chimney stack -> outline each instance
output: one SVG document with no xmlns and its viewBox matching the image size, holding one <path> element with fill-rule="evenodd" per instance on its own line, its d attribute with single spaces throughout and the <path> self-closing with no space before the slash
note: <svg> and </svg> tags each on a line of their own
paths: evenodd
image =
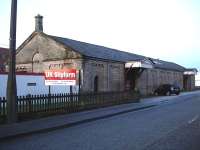
<svg viewBox="0 0 200 150">
<path fill-rule="evenodd" d="M 38 32 L 43 32 L 43 16 L 42 16 L 38 14 L 39 15 L 35 16 L 35 31 Z"/>
</svg>

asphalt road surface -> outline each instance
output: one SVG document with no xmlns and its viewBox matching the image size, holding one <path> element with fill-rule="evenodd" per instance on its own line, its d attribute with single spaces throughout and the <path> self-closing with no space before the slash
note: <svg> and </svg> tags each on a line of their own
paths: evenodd
<svg viewBox="0 0 200 150">
<path fill-rule="evenodd" d="M 71 127 L 56 130 L 44 133 L 35 134 L 8 140 L 0 141 L 0 150 L 200 150 L 200 92 L 195 92 L 192 94 L 183 94 L 179 96 L 170 96 L 168 101 L 159 102 L 157 106 L 146 109 L 131 112 L 108 118 L 82 124 Z"/>
</svg>

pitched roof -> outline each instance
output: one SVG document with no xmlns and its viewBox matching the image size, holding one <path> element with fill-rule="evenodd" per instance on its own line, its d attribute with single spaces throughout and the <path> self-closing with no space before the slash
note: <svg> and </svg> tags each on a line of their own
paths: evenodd
<svg viewBox="0 0 200 150">
<path fill-rule="evenodd" d="M 46 34 L 42 32 L 33 32 L 20 46 L 17 50 L 17 54 L 22 48 L 23 50 L 24 45 L 26 45 L 35 35 L 39 34 L 51 38 L 59 43 L 60 43 L 71 48 L 82 55 L 87 57 L 91 57 L 95 59 L 99 59 L 115 61 L 123 62 L 125 63 L 129 61 L 141 61 L 146 60 L 148 59 L 153 65 L 156 68 L 171 70 L 173 70 L 182 72 L 186 69 L 184 67 L 172 62 L 162 61 L 164 60 L 159 60 L 140 55 L 122 51 L 97 45 L 79 41 L 74 40 L 67 38 L 49 35 Z"/>
<path fill-rule="evenodd" d="M 81 54 L 85 56 L 96 58 L 100 58 L 101 59 L 117 61 L 124 62 L 138 60 L 142 60 L 146 57 L 143 56 L 131 53 L 118 50 L 101 46 L 96 45 L 87 43 L 74 40 L 66 38 L 53 36 L 49 36 L 51 37 L 55 40 L 65 45 L 70 47 Z"/>
<path fill-rule="evenodd" d="M 172 62 L 169 62 L 157 59 L 151 58 L 148 59 L 154 64 L 152 65 L 156 68 L 163 69 L 172 70 L 184 72 L 185 68 L 182 66 Z"/>
<path fill-rule="evenodd" d="M 131 53 L 118 50 L 96 45 L 78 41 L 66 38 L 54 36 L 49 36 L 51 37 L 58 42 L 59 42 L 74 49 L 76 51 L 86 56 L 91 57 L 109 60 L 124 62 L 130 61 L 134 61 L 138 60 L 138 61 L 146 59 L 147 57 L 144 56 Z M 180 71 L 182 72 L 186 69 L 185 68 L 175 63 L 161 60 L 157 60 L 152 58 L 149 58 L 155 68 L 171 70 Z"/>
</svg>

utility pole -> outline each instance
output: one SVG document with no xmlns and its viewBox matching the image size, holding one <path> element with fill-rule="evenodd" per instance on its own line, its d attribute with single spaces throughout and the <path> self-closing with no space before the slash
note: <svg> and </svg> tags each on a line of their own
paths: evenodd
<svg viewBox="0 0 200 150">
<path fill-rule="evenodd" d="M 17 0 L 12 0 L 11 6 L 11 10 L 10 27 L 10 32 L 9 47 L 9 51 L 8 68 L 9 68 L 7 84 L 7 119 L 8 123 L 15 123 L 17 120 L 17 109 L 16 102 L 17 96 L 16 79 L 16 75 L 15 71 L 16 67 L 16 29 L 17 11 Z"/>
</svg>

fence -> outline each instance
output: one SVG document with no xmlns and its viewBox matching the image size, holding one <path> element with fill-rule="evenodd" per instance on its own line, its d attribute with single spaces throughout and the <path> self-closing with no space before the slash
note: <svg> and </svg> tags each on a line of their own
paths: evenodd
<svg viewBox="0 0 200 150">
<path fill-rule="evenodd" d="M 88 93 L 77 94 L 75 93 L 71 94 L 65 93 L 67 94 L 38 95 L 34 95 L 22 96 L 17 97 L 17 103 L 16 101 L 18 119 L 21 120 L 31 119 L 60 113 L 71 113 L 80 111 L 85 110 L 114 105 L 131 102 L 138 102 L 139 98 L 139 94 L 132 91 L 127 91 L 123 92 L 112 92 L 92 93 Z M 7 109 L 7 102 L 4 96 L 2 99 L 0 96 L 0 122 L 4 122 L 6 121 Z"/>
</svg>

